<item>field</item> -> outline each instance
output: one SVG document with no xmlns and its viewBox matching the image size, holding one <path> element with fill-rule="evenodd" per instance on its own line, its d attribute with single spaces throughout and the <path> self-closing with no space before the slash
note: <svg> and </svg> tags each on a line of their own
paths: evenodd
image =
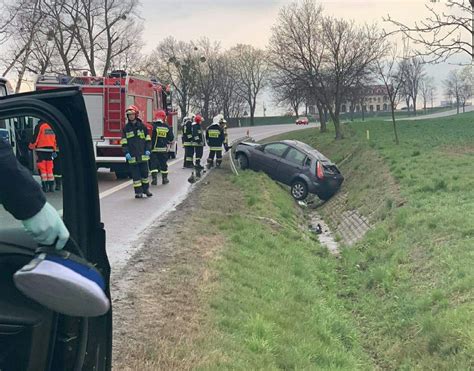
<svg viewBox="0 0 474 371">
<path fill-rule="evenodd" d="M 191 197 L 170 216 L 168 226 L 156 226 L 141 255 L 133 260 L 140 261 L 140 273 L 129 284 L 132 303 L 124 310 L 122 300 L 115 305 L 118 339 L 122 339 L 116 347 L 116 368 L 125 370 L 188 369 L 214 370 L 229 369 L 249 370 L 260 369 L 368 370 L 373 369 L 467 370 L 474 368 L 474 270 L 474 189 L 473 162 L 474 114 L 440 120 L 399 123 L 401 145 L 395 146 L 390 123 L 373 121 L 345 126 L 345 140 L 334 142 L 334 132 L 322 134 L 314 128 L 283 136 L 308 142 L 339 163 L 346 178 L 342 191 L 347 194 L 346 210 L 358 210 L 368 217 L 373 227 L 364 238 L 353 247 L 342 246 L 339 259 L 329 254 L 307 228 L 306 211 L 297 206 L 286 189 L 273 182 L 264 174 L 245 171 L 239 176 L 232 175 L 227 166 L 212 173 L 199 184 Z M 319 209 L 324 216 L 332 211 L 324 205 Z"/>
</svg>

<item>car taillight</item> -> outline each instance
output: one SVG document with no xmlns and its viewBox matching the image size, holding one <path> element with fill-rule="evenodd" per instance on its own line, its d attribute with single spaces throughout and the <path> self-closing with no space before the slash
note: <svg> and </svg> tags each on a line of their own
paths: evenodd
<svg viewBox="0 0 474 371">
<path fill-rule="evenodd" d="M 324 179 L 324 170 L 323 166 L 320 161 L 317 161 L 316 170 L 316 174 L 319 179 Z"/>
<path fill-rule="evenodd" d="M 110 139 L 110 144 L 113 145 L 120 145 L 120 139 L 112 139 L 111 141 Z"/>
</svg>

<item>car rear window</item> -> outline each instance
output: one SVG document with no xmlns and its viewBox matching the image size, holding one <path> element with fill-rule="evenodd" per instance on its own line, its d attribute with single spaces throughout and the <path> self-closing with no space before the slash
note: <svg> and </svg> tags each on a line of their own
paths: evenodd
<svg viewBox="0 0 474 371">
<path fill-rule="evenodd" d="M 285 152 L 288 148 L 289 147 L 285 144 L 279 143 L 271 143 L 273 144 L 269 144 L 264 147 L 264 152 L 267 153 L 277 156 L 282 157 Z"/>
<path fill-rule="evenodd" d="M 293 148 L 291 148 L 288 152 L 285 157 L 285 159 L 293 163 L 301 166 L 304 163 L 306 156 L 305 154 Z"/>
</svg>

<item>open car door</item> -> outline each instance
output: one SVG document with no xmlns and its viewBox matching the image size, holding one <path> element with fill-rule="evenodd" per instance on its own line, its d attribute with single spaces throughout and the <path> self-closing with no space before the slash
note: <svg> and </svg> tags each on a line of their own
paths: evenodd
<svg viewBox="0 0 474 371">
<path fill-rule="evenodd" d="M 29 262 L 38 246 L 25 232 L 20 221 L 14 219 L 0 206 L 0 371 L 21 370 L 35 371 L 54 370 L 109 370 L 111 366 L 112 326 L 112 310 L 100 317 L 88 318 L 79 318 L 60 315 L 40 305 L 21 294 L 14 285 L 12 277 L 14 272 Z M 60 213 L 76 244 L 67 243 L 65 249 L 84 257 L 101 272 L 106 282 L 106 293 L 110 300 L 109 286 L 110 268 L 105 249 L 105 232 L 101 221 L 96 169 L 90 129 L 84 101 L 78 87 L 52 91 L 20 94 L 0 98 L 0 122 L 10 122 L 19 133 L 23 131 L 31 133 L 40 122 L 48 122 L 56 135 L 59 159 L 54 159 L 54 180 L 47 178 L 47 199 Z M 40 157 L 40 153 L 34 153 L 35 160 L 30 169 L 36 180 L 41 181 L 36 164 Z"/>
</svg>

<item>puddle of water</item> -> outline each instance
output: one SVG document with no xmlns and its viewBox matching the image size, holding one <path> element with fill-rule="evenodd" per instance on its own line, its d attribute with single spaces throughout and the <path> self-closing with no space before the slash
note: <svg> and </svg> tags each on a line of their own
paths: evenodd
<svg viewBox="0 0 474 371">
<path fill-rule="evenodd" d="M 310 223 L 314 231 L 318 228 L 318 224 L 321 228 L 321 232 L 318 236 L 320 243 L 324 246 L 329 250 L 331 254 L 335 255 L 339 255 L 339 245 L 335 239 L 333 234 L 328 226 L 323 219 L 315 210 L 310 212 Z"/>
</svg>

